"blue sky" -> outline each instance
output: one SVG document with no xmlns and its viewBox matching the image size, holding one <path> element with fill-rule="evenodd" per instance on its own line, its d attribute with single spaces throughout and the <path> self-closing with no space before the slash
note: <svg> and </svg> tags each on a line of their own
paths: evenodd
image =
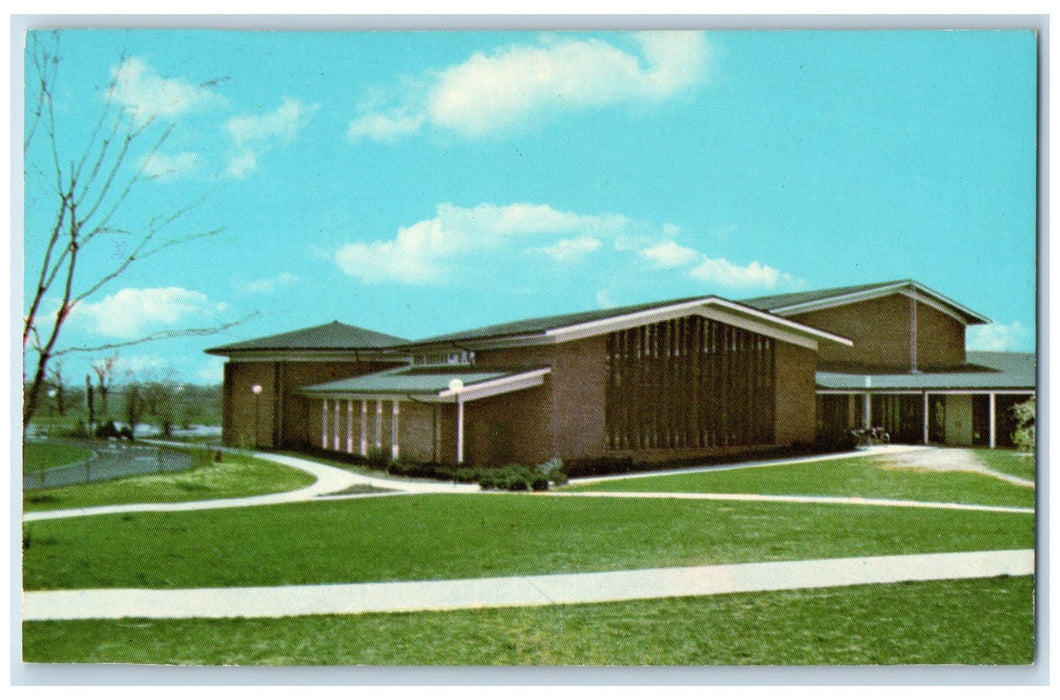
<svg viewBox="0 0 1060 700">
<path fill-rule="evenodd" d="M 750 31 L 629 33 L 449 32 L 264 32 L 85 30 L 62 32 L 55 106 L 61 163 L 75 158 L 102 106 L 111 76 L 118 76 L 114 100 L 132 121 L 157 116 L 127 161 L 151 176 L 124 203 L 116 225 L 136 233 L 153 217 L 203 199 L 167 232 L 181 236 L 222 228 L 220 234 L 174 247 L 137 263 L 74 310 L 60 347 L 90 347 L 129 340 L 162 330 L 215 325 L 254 314 L 250 321 L 218 335 L 161 341 L 120 349 L 125 367 L 142 372 L 171 371 L 184 382 L 219 382 L 221 360 L 203 355 L 203 348 L 335 320 L 412 338 L 525 317 L 702 294 L 736 298 L 912 277 L 996 321 L 968 334 L 972 348 L 1032 350 L 1035 342 L 1037 41 L 1030 31 Z M 51 155 L 36 138 L 27 156 L 25 203 L 26 281 L 31 286 L 54 205 L 44 178 Z M 85 258 L 78 279 L 87 284 L 120 259 L 136 236 L 118 234 Z M 107 353 L 74 353 L 65 360 L 70 377 Z M 167 123 L 174 129 L 150 162 L 147 149 Z M 36 104 L 32 80 L 25 104 Z"/>
</svg>

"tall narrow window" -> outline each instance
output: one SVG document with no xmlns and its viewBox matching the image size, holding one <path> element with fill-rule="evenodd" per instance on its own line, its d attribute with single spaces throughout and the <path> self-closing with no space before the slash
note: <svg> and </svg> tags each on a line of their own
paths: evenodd
<svg viewBox="0 0 1060 700">
<path fill-rule="evenodd" d="M 771 444 L 774 439 L 775 384 L 774 379 L 775 356 L 773 339 L 695 315 L 611 333 L 607 340 L 609 379 L 606 394 L 606 421 L 609 447 L 614 450 L 677 449 Z"/>
</svg>

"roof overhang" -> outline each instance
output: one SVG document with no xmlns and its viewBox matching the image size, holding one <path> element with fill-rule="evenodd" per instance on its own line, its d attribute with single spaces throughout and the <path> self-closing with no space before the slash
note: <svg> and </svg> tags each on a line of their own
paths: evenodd
<svg viewBox="0 0 1060 700">
<path fill-rule="evenodd" d="M 426 345 L 420 347 L 457 347 L 474 350 L 484 350 L 557 344 L 628 329 L 690 315 L 697 315 L 796 345 L 816 350 L 820 341 L 832 342 L 848 346 L 854 345 L 850 339 L 830 333 L 766 312 L 717 297 L 710 296 L 607 318 L 548 329 L 539 333 L 489 338 L 461 340 L 457 339 Z"/>
<path fill-rule="evenodd" d="M 409 362 L 409 353 L 388 349 L 341 349 L 337 350 L 303 349 L 241 350 L 226 350 L 221 347 L 204 351 L 208 354 L 227 357 L 231 360 L 243 362 L 352 362 L 375 361 Z"/>
<path fill-rule="evenodd" d="M 376 380 L 383 379 L 378 388 L 370 390 L 354 388 L 346 389 L 330 387 L 326 384 L 302 388 L 298 393 L 313 398 L 343 400 L 382 400 L 393 401 L 412 400 L 430 403 L 452 403 L 473 401 L 531 388 L 542 385 L 551 368 L 545 367 L 531 370 L 514 372 L 503 376 L 465 383 L 461 379 L 477 372 L 457 369 L 445 376 L 447 388 L 411 389 L 396 385 L 386 386 L 385 377 L 396 375 L 395 370 L 386 371 L 366 376 Z M 462 384 L 457 390 L 447 387 L 453 379 L 460 379 Z"/>
<path fill-rule="evenodd" d="M 898 294 L 902 294 L 952 317 L 966 325 L 987 324 L 992 320 L 951 299 L 914 281 L 910 280 L 883 285 L 869 289 L 838 295 L 822 299 L 783 306 L 771 309 L 771 313 L 786 316 L 821 310 Z"/>
</svg>

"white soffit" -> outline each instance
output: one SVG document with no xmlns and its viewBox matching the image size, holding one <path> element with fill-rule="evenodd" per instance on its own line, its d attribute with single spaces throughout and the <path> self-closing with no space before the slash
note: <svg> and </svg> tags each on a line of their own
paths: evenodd
<svg viewBox="0 0 1060 700">
<path fill-rule="evenodd" d="M 565 342 L 669 320 L 692 314 L 698 315 L 746 330 L 811 349 L 817 350 L 819 340 L 826 340 L 850 346 L 853 342 L 848 339 L 764 312 L 714 297 L 700 299 L 615 317 L 548 330 L 544 334 L 555 342 Z"/>
</svg>

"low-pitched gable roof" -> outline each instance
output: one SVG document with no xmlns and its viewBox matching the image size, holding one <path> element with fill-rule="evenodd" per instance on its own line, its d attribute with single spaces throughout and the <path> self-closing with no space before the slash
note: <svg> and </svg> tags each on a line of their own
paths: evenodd
<svg viewBox="0 0 1060 700">
<path fill-rule="evenodd" d="M 329 323 L 238 342 L 206 350 L 208 354 L 222 355 L 260 351 L 319 351 L 376 350 L 387 349 L 408 343 L 406 339 L 342 323 L 337 320 Z"/>
<path fill-rule="evenodd" d="M 811 343 L 824 340 L 850 345 L 850 340 L 743 304 L 712 296 L 692 297 L 527 319 L 477 328 L 428 338 L 409 344 L 408 348 L 454 345 L 468 345 L 472 347 L 499 347 L 546 342 L 562 342 L 655 322 L 683 314 L 710 313 L 730 321 L 740 318 L 756 331 L 789 339 L 797 336 Z"/>
<path fill-rule="evenodd" d="M 893 281 L 809 291 L 756 297 L 742 300 L 743 304 L 765 311 L 784 316 L 808 312 L 872 299 L 897 293 L 916 294 L 917 298 L 936 304 L 968 325 L 991 323 L 990 319 L 912 279 Z"/>
</svg>

